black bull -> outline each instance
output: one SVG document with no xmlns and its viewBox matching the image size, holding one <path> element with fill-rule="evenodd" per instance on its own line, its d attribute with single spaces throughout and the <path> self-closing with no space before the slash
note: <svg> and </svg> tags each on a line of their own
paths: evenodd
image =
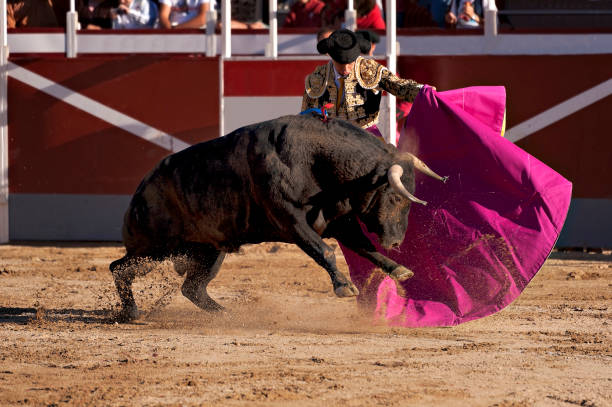
<svg viewBox="0 0 612 407">
<path fill-rule="evenodd" d="M 314 116 L 287 116 L 241 128 L 224 137 L 198 144 L 163 159 L 140 183 L 125 214 L 123 234 L 127 255 L 109 265 L 122 303 L 124 318 L 137 317 L 137 309 L 131 288 L 138 266 L 145 260 L 173 259 L 178 273 L 186 275 L 181 292 L 198 307 L 208 310 L 222 309 L 207 293 L 207 285 L 216 275 L 227 252 L 237 251 L 242 244 L 278 241 L 296 244 L 328 272 L 336 295 L 340 297 L 356 296 L 359 290 L 337 268 L 333 250 L 322 239 L 334 238 L 380 268 L 396 280 L 404 280 L 414 275 L 411 271 L 380 254 L 362 232 L 358 220 L 377 236 L 381 245 L 389 248 L 399 246 L 406 232 L 411 202 L 424 203 L 413 196 L 415 167 L 433 177 L 441 179 L 413 155 L 402 153 L 361 129 L 341 120 L 322 121 Z"/>
</svg>

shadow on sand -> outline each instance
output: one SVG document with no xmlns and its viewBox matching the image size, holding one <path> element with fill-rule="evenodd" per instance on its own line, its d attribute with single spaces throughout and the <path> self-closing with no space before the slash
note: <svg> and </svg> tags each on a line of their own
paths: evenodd
<svg viewBox="0 0 612 407">
<path fill-rule="evenodd" d="M 21 246 L 44 247 L 51 246 L 59 248 L 89 248 L 108 247 L 115 248 L 113 247 L 122 248 L 124 244 L 120 242 L 106 241 L 15 241 L 11 240 L 7 245 L 16 246 Z"/>
<path fill-rule="evenodd" d="M 90 324 L 113 324 L 117 320 L 115 312 L 108 310 L 94 310 L 72 309 L 55 309 L 20 307 L 0 307 L 0 324 L 8 323 L 25 324 L 37 321 L 60 322 L 58 321 L 71 323 L 78 322 Z"/>
</svg>

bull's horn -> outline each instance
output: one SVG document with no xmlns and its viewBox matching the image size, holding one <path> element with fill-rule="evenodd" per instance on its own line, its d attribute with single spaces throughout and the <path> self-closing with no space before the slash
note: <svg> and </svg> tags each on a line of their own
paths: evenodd
<svg viewBox="0 0 612 407">
<path fill-rule="evenodd" d="M 445 183 L 448 179 L 448 176 L 442 177 L 437 174 L 432 170 L 422 161 L 419 158 L 412 154 L 407 152 L 401 154 L 401 158 L 412 162 L 414 168 L 419 170 L 425 174 L 431 177 L 441 181 Z"/>
<path fill-rule="evenodd" d="M 417 198 L 413 195 L 406 189 L 401 181 L 401 176 L 403 173 L 403 168 L 397 164 L 393 164 L 389 169 L 387 174 L 389 183 L 396 192 L 413 202 L 422 204 L 427 206 L 427 202 Z"/>
</svg>

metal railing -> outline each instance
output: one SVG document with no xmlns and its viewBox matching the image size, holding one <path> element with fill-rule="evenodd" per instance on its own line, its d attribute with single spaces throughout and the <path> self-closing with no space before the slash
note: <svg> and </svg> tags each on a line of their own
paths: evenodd
<svg viewBox="0 0 612 407">
<path fill-rule="evenodd" d="M 504 9 L 497 12 L 500 15 L 543 16 L 557 16 L 580 15 L 612 15 L 612 9 L 539 9 Z"/>
</svg>

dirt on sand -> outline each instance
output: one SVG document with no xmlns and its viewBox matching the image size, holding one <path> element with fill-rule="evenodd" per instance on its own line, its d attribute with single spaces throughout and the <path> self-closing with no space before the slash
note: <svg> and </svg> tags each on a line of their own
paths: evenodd
<svg viewBox="0 0 612 407">
<path fill-rule="evenodd" d="M 0 405 L 48 406 L 81 405 L 112 406 L 202 405 L 357 406 L 394 405 L 452 406 L 609 406 L 612 399 L 612 256 L 609 251 L 599 254 L 554 252 L 518 300 L 495 315 L 455 327 L 416 329 L 387 327 L 360 313 L 354 299 L 336 299 L 327 273 L 293 245 L 271 243 L 249 246 L 227 257 L 218 277 L 209 286 L 210 295 L 227 308 L 227 313 L 213 316 L 197 309 L 179 293 L 181 280 L 167 263 L 135 282 L 135 295 L 144 316 L 132 324 L 117 324 L 111 319 L 118 301 L 107 265 L 125 252 L 120 244 L 86 243 L 3 244 L 0 251 Z M 333 242 L 342 272 L 348 271 L 338 246 Z"/>
</svg>

